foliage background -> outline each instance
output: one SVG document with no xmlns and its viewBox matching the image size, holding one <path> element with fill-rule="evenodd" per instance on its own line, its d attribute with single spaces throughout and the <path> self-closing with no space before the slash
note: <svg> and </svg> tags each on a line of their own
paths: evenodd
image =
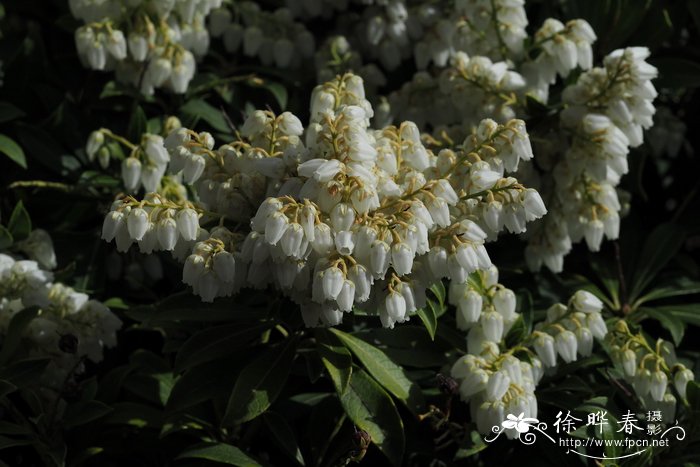
<svg viewBox="0 0 700 467">
<path fill-rule="evenodd" d="M 163 279 L 140 281 L 137 252 L 119 256 L 127 275 L 112 281 L 108 276 L 117 254 L 99 238 L 99 226 L 120 180 L 88 163 L 83 147 L 90 131 L 103 126 L 135 139 L 146 129 L 157 130 L 161 115 L 178 115 L 186 126 L 211 131 L 218 139 L 232 136 L 227 118 L 239 125 L 243 108 L 270 106 L 274 111 L 290 109 L 304 120 L 313 77 L 303 72 L 282 74 L 215 49 L 207 56 L 186 96 L 159 93 L 148 99 L 110 80 L 109 74 L 85 70 L 78 61 L 72 36 L 76 25 L 62 0 L 11 0 L 4 3 L 0 47 L 4 75 L 0 95 L 0 151 L 8 155 L 0 160 L 0 222 L 5 225 L 19 200 L 31 216 L 31 224 L 50 231 L 57 249 L 60 279 L 108 303 L 125 323 L 117 348 L 107 352 L 104 363 L 87 371 L 79 386 L 66 388 L 67 414 L 63 421 L 49 423 L 41 417 L 46 411 L 28 389 L 3 395 L 0 419 L 0 458 L 7 465 L 200 465 L 207 458 L 241 466 L 252 460 L 269 465 L 338 465 L 354 449 L 352 411 L 367 411 L 387 440 L 382 448 L 394 464 L 431 465 L 517 463 L 537 465 L 573 462 L 564 450 L 541 444 L 528 448 L 506 440 L 487 448 L 473 430 L 463 404 L 453 401 L 451 418 L 460 428 L 452 435 L 416 417 L 431 403 L 444 408 L 448 402 L 435 383 L 437 373 L 447 370 L 464 343 L 439 289 L 426 321 L 435 337 L 418 321 L 387 332 L 357 317 L 339 328 L 357 338 L 327 330 L 307 331 L 292 304 L 254 293 L 204 306 L 180 284 L 179 269 L 168 255 L 161 256 Z M 596 58 L 625 45 L 647 45 L 661 74 L 655 85 L 664 92 L 655 104 L 667 106 L 688 125 L 684 147 L 677 158 L 654 158 L 646 144 L 630 155 L 631 169 L 622 186 L 632 193 L 630 213 L 624 220 L 619 243 L 607 242 L 599 254 L 591 254 L 579 245 L 567 259 L 565 275 L 531 274 L 524 269 L 519 240 L 510 237 L 494 255 L 504 283 L 519 293 L 520 309 L 531 325 L 549 304 L 566 299 L 574 289 L 585 286 L 611 298 L 610 312 L 644 324 L 646 333 L 676 341 L 683 356 L 697 364 L 700 357 L 700 306 L 695 303 L 700 286 L 699 134 L 695 129 L 700 119 L 700 40 L 700 2 L 651 0 L 528 1 L 531 24 L 540 24 L 545 17 L 586 18 L 598 34 Z M 604 355 L 595 355 L 564 368 L 537 389 L 541 418 L 550 421 L 560 408 L 603 405 L 618 413 L 635 405 L 616 378 L 605 370 Z M 681 417 L 690 436 L 670 451 L 656 450 L 624 464 L 690 465 L 700 461 L 700 392 L 693 388 Z M 630 293 L 646 277 L 645 292 L 666 287 L 675 292 L 640 307 L 631 306 Z M 384 455 L 373 445 L 363 461 L 369 465 L 387 463 Z M 350 395 L 338 398 L 332 380 L 346 384 L 351 364 Z M 242 402 L 252 385 L 260 385 L 255 400 Z M 435 438 L 457 440 L 442 450 Z M 408 65 L 394 73 L 398 78 L 413 72 Z M 18 377 L 7 368 L 1 369 L 2 379 Z"/>
</svg>

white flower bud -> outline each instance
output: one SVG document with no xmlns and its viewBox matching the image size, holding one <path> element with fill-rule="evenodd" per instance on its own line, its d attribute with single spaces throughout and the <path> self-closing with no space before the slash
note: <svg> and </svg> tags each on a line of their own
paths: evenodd
<svg viewBox="0 0 700 467">
<path fill-rule="evenodd" d="M 125 59 L 127 55 L 127 46 L 125 38 L 123 32 L 119 30 L 113 29 L 107 38 L 106 43 L 106 47 L 109 52 L 116 60 L 120 61 Z"/>
<path fill-rule="evenodd" d="M 323 271 L 323 292 L 325 300 L 335 300 L 338 296 L 343 286 L 345 278 L 341 270 L 336 267 L 331 267 Z"/>
<path fill-rule="evenodd" d="M 336 300 L 338 307 L 341 311 L 347 312 L 351 310 L 353 305 L 355 294 L 356 288 L 354 283 L 349 280 L 344 280 L 342 288 Z"/>
<path fill-rule="evenodd" d="M 177 224 L 175 220 L 169 217 L 163 217 L 158 223 L 156 232 L 157 234 L 158 241 L 162 249 L 166 251 L 172 251 L 175 247 L 177 243 Z"/>
<path fill-rule="evenodd" d="M 265 226 L 265 241 L 271 245 L 276 245 L 279 240 L 281 239 L 285 232 L 289 223 L 287 216 L 281 212 L 276 212 L 269 216 L 268 217 Z"/>
<path fill-rule="evenodd" d="M 603 307 L 603 302 L 591 293 L 583 290 L 579 290 L 571 297 L 571 305 L 577 310 L 586 313 L 591 313 L 600 312 Z"/>
<path fill-rule="evenodd" d="M 386 311 L 391 321 L 396 322 L 402 322 L 405 320 L 406 310 L 406 303 L 404 297 L 399 293 L 395 291 L 391 291 L 385 298 L 385 305 Z"/>
<path fill-rule="evenodd" d="M 104 143 L 104 134 L 100 131 L 93 131 L 89 136 L 86 146 L 86 153 L 90 161 L 93 161 L 97 153 L 100 149 Z"/>
<path fill-rule="evenodd" d="M 687 385 L 689 381 L 694 381 L 694 373 L 690 369 L 684 368 L 675 372 L 674 379 L 674 384 L 678 392 L 682 399 L 686 399 L 687 391 Z"/>
<path fill-rule="evenodd" d="M 573 332 L 566 330 L 568 331 L 562 331 L 557 334 L 555 338 L 555 346 L 559 354 L 566 363 L 570 363 L 576 360 L 577 346 L 578 346 L 576 337 Z"/>
<path fill-rule="evenodd" d="M 313 248 L 315 252 L 321 255 L 328 254 L 334 246 L 334 242 L 331 229 L 327 224 L 321 223 L 315 225 L 314 230 L 314 238 L 311 242 Z"/>
<path fill-rule="evenodd" d="M 340 255 L 346 256 L 351 255 L 354 249 L 353 233 L 349 231 L 342 231 L 336 233 L 335 238 L 335 245 L 336 249 Z"/>
<path fill-rule="evenodd" d="M 221 251 L 213 256 L 213 269 L 220 281 L 230 283 L 234 281 L 235 275 L 235 259 L 233 255 L 226 251 Z"/>
<path fill-rule="evenodd" d="M 101 238 L 107 242 L 111 242 L 115 237 L 118 231 L 119 227 L 124 221 L 124 213 L 117 211 L 112 211 L 107 214 L 104 220 L 102 229 Z"/>
<path fill-rule="evenodd" d="M 511 381 L 506 371 L 497 371 L 491 375 L 486 386 L 486 399 L 492 401 L 501 400 L 510 387 Z"/>
<path fill-rule="evenodd" d="M 555 343 L 554 338 L 550 335 L 545 333 L 539 332 L 533 343 L 533 346 L 540 360 L 545 367 L 554 367 L 556 364 L 556 354 L 554 344 Z"/>
<path fill-rule="evenodd" d="M 137 62 L 143 62 L 146 58 L 148 54 L 149 50 L 149 46 L 147 38 L 142 35 L 135 32 L 131 32 L 128 37 L 128 48 L 130 53 L 133 60 Z"/>
<path fill-rule="evenodd" d="M 651 396 L 654 400 L 659 401 L 663 400 L 667 388 L 668 380 L 667 376 L 664 371 L 658 370 L 653 372 L 651 376 L 651 382 L 649 390 Z"/>
<path fill-rule="evenodd" d="M 634 377 L 637 371 L 637 361 L 635 352 L 630 349 L 627 349 L 621 353 L 621 361 L 623 370 L 627 377 L 631 378 Z"/>
<path fill-rule="evenodd" d="M 138 188 L 141 175 L 141 170 L 142 168 L 141 163 L 137 158 L 128 157 L 122 162 L 121 171 L 122 180 L 127 191 L 134 192 Z"/>
<path fill-rule="evenodd" d="M 177 218 L 177 227 L 180 234 L 185 241 L 193 241 L 196 239 L 199 226 L 199 218 L 197 212 L 190 208 L 185 208 L 178 213 Z"/>
<path fill-rule="evenodd" d="M 132 239 L 137 240 L 137 241 L 142 239 L 148 228 L 150 222 L 148 213 L 143 208 L 136 208 L 131 210 L 127 217 L 127 224 L 128 232 Z"/>
</svg>

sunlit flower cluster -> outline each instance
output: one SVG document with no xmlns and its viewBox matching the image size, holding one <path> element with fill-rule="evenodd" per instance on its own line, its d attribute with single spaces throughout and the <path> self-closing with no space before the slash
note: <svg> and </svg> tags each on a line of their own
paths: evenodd
<svg viewBox="0 0 700 467">
<path fill-rule="evenodd" d="M 571 298 L 568 305 L 556 304 L 548 309 L 546 321 L 538 324 L 532 334 L 514 347 L 503 349 L 503 343 L 506 333 L 520 316 L 515 312 L 516 298 L 513 292 L 497 283 L 498 273 L 494 267 L 490 270 L 473 274 L 467 285 L 450 287 L 450 300 L 457 306 L 457 324 L 460 329 L 470 328 L 467 338 L 467 354 L 455 361 L 450 373 L 459 383 L 459 393 L 462 400 L 470 403 L 471 415 L 481 433 L 490 433 L 493 426 L 499 426 L 507 414 L 522 414 L 526 417 L 537 418 L 536 386 L 545 372 L 557 366 L 558 358 L 565 363 L 573 362 L 580 356 L 589 356 L 593 349 L 594 339 L 602 340 L 607 334 L 607 327 L 601 315 L 602 302 L 587 291 L 578 291 Z M 513 429 L 505 431 L 508 437 L 515 437 L 519 434 Z"/>
<path fill-rule="evenodd" d="M 656 69 L 645 61 L 649 54 L 646 48 L 627 48 L 614 51 L 605 58 L 603 67 L 594 68 L 582 74 L 577 81 L 564 90 L 563 99 L 567 107 L 561 114 L 562 130 L 570 134 L 570 145 L 553 169 L 554 190 L 549 201 L 550 213 L 532 237 L 525 255 L 532 269 L 538 269 L 543 263 L 556 272 L 562 271 L 564 257 L 571 248 L 571 244 L 584 238 L 590 251 L 598 251 L 603 238 L 616 239 L 619 233 L 621 203 L 615 188 L 628 170 L 627 156 L 631 147 L 637 147 L 643 143 L 643 130 L 652 127 L 654 110 L 652 102 L 657 93 L 650 81 L 657 75 Z"/>
<path fill-rule="evenodd" d="M 435 153 L 424 145 L 418 128 L 412 121 L 374 131 L 368 127 L 374 111 L 366 99 L 362 79 L 349 73 L 316 88 L 310 102 L 311 123 L 305 128 L 297 117 L 287 111 L 277 116 L 268 111 L 253 111 L 240 129 L 241 138 L 215 149 L 212 136 L 179 127 L 165 139 L 171 173 L 183 171 L 183 179 L 197 189 L 198 201 L 170 200 L 153 192 L 140 201 L 129 196 L 116 201 L 105 221 L 102 238 L 115 241 L 122 252 L 137 241 L 142 252 L 194 247 L 184 266 L 183 279 L 205 301 L 232 294 L 243 286 L 263 288 L 273 285 L 300 305 L 307 326 L 336 324 L 355 306 L 379 315 L 384 326 L 391 327 L 425 305 L 426 289 L 444 277 L 463 285 L 471 273 L 492 267 L 484 242 L 502 230 L 523 233 L 527 223 L 547 213 L 539 195 L 507 174 L 533 156 L 524 122 L 513 119 L 502 125 L 485 119 L 461 145 Z M 207 221 L 219 219 L 219 226 L 208 232 L 199 227 L 199 217 Z M 250 229 L 231 229 L 226 220 L 249 225 Z"/>
</svg>

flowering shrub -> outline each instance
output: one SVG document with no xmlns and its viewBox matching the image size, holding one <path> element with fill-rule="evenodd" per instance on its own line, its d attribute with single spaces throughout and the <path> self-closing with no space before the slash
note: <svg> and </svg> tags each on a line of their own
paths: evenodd
<svg viewBox="0 0 700 467">
<path fill-rule="evenodd" d="M 0 48 L 4 76 L 0 91 L 0 150 L 5 158 L 0 213 L 0 459 L 14 465 L 226 464 L 231 465 L 451 465 L 458 462 L 560 464 L 579 457 L 634 465 L 681 464 L 697 457 L 700 388 L 695 381 L 700 283 L 697 250 L 695 133 L 688 132 L 698 80 L 696 6 L 621 0 L 594 6 L 582 0 L 551 4 L 518 0 L 460 0 L 455 2 L 344 0 L 265 2 L 230 0 L 71 0 L 44 7 L 32 0 L 0 8 L 0 29 L 10 47 Z"/>
</svg>

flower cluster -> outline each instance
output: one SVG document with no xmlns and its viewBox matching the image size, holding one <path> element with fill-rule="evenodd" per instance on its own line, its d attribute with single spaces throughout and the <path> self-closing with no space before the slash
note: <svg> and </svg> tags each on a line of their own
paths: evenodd
<svg viewBox="0 0 700 467">
<path fill-rule="evenodd" d="M 448 300 L 457 310 L 456 318 L 457 328 L 468 332 L 467 338 L 468 352 L 473 355 L 480 355 L 486 353 L 498 353 L 498 345 L 506 335 L 518 318 L 516 311 L 516 297 L 513 291 L 498 283 L 498 270 L 494 265 L 489 268 L 476 272 L 470 275 L 467 281 L 463 283 L 451 283 L 449 289 Z"/>
<path fill-rule="evenodd" d="M 206 25 L 206 19 L 212 9 L 221 6 L 221 0 L 173 0 L 169 1 L 139 0 L 125 3 L 117 0 L 94 1 L 86 0 L 70 0 L 72 14 L 85 23 L 75 33 L 76 46 L 80 57 L 86 66 L 96 70 L 115 70 L 117 80 L 139 87 L 144 94 L 152 94 L 155 88 L 164 87 L 178 93 L 184 93 L 195 73 L 196 59 L 207 52 L 210 40 Z"/>
<path fill-rule="evenodd" d="M 645 61 L 649 53 L 644 47 L 615 50 L 604 59 L 604 67 L 594 68 L 582 74 L 577 81 L 564 90 L 563 99 L 567 107 L 561 114 L 562 127 L 571 134 L 571 144 L 553 169 L 554 190 L 551 196 L 550 213 L 530 240 L 526 255 L 530 267 L 537 270 L 543 263 L 556 272 L 561 271 L 564 257 L 571 248 L 571 244 L 584 238 L 590 250 L 597 252 L 604 237 L 616 240 L 619 230 L 621 205 L 615 188 L 628 169 L 627 157 L 630 147 L 639 146 L 643 140 L 643 129 L 652 127 L 654 108 L 651 102 L 657 94 L 650 80 L 657 75 L 656 69 Z"/>
<path fill-rule="evenodd" d="M 233 293 L 244 285 L 261 288 L 273 285 L 301 306 L 306 325 L 337 324 L 355 306 L 378 314 L 384 326 L 391 327 L 425 305 L 426 288 L 445 277 L 464 285 L 471 273 L 492 266 L 484 242 L 504 229 L 523 233 L 526 223 L 541 217 L 547 212 L 538 194 L 504 173 L 517 169 L 519 161 L 533 158 L 525 123 L 514 119 L 503 125 L 485 119 L 461 145 L 435 153 L 424 144 L 417 126 L 412 121 L 374 131 L 368 127 L 373 111 L 359 76 L 347 74 L 314 89 L 310 103 L 311 122 L 306 129 L 292 113 L 252 112 L 242 126 L 239 139 L 215 149 L 212 136 L 182 128 L 174 130 L 163 142 L 170 155 L 170 171 L 183 171 L 185 181 L 194 184 L 199 202 L 171 201 L 151 193 L 142 202 L 130 197 L 115 202 L 104 223 L 103 239 L 116 239 L 118 249 L 124 250 L 137 241 L 142 252 L 192 247 L 182 278 L 206 301 Z M 199 227 L 198 213 L 222 220 L 210 234 Z M 250 224 L 250 231 L 230 229 L 224 220 Z M 187 172 L 190 163 L 197 163 L 197 171 Z"/>
<path fill-rule="evenodd" d="M 467 338 L 467 354 L 456 361 L 451 368 L 451 376 L 459 382 L 459 392 L 462 400 L 470 403 L 471 415 L 481 433 L 489 433 L 494 426 L 499 426 L 507 414 L 522 414 L 526 417 L 536 418 L 538 409 L 535 388 L 546 371 L 557 365 L 557 353 L 566 364 L 577 359 L 577 355 L 586 356 L 591 354 L 594 338 L 603 339 L 607 333 L 607 327 L 601 316 L 602 304 L 599 299 L 586 291 L 578 291 L 571 297 L 568 307 L 558 303 L 547 310 L 547 319 L 538 325 L 533 333 L 516 346 L 503 350 L 502 342 L 507 331 L 517 319 L 515 296 L 512 291 L 497 283 L 499 273 L 494 268 L 471 275 L 468 285 L 456 286 L 452 285 L 450 291 L 450 301 L 457 306 L 457 324 L 460 329 L 470 329 Z M 519 434 L 513 429 L 505 431 L 508 437 L 515 437 Z"/>
<path fill-rule="evenodd" d="M 544 322 L 538 324 L 532 335 L 532 345 L 538 357 L 546 368 L 553 367 L 557 365 L 557 355 L 566 363 L 574 362 L 580 356 L 590 356 L 593 348 L 594 339 L 603 339 L 607 334 L 607 327 L 602 317 L 601 312 L 603 304 L 598 298 L 586 291 L 578 291 L 571 297 L 568 306 L 561 304 L 555 304 L 547 310 L 547 316 Z"/>
<path fill-rule="evenodd" d="M 36 261 L 17 259 L 0 252 L 0 335 L 7 336 L 10 324 L 15 315 L 30 307 L 39 307 L 37 313 L 23 332 L 23 345 L 20 351 L 27 355 L 50 357 L 50 362 L 42 377 L 42 384 L 48 388 L 59 389 L 67 378 L 82 372 L 84 359 L 96 362 L 102 361 L 103 348 L 116 345 L 116 332 L 121 326 L 121 321 L 103 304 L 61 283 L 53 283 L 53 273 L 40 268 Z"/>
<path fill-rule="evenodd" d="M 86 144 L 86 153 L 90 161 L 97 158 L 103 169 L 109 166 L 111 154 L 108 142 L 115 141 L 125 146 L 130 151 L 128 157 L 123 158 L 121 165 L 121 175 L 124 187 L 127 192 L 136 193 L 142 186 L 146 192 L 156 192 L 159 188 L 169 162 L 169 155 L 164 145 L 164 141 L 161 136 L 147 133 L 143 135 L 140 144 L 136 145 L 104 128 L 91 133 Z"/>
<path fill-rule="evenodd" d="M 632 387 L 644 406 L 652 410 L 662 410 L 664 420 L 674 420 L 677 400 L 671 388 L 675 388 L 675 394 L 682 399 L 686 399 L 686 390 L 688 382 L 694 381 L 694 373 L 677 360 L 673 344 L 659 338 L 653 348 L 642 334 L 633 334 L 624 320 L 619 320 L 609 334 L 608 339 L 610 346 L 610 357 L 622 376 Z"/>
<path fill-rule="evenodd" d="M 102 239 L 109 242 L 114 240 L 118 251 L 127 251 L 132 243 L 137 243 L 141 253 L 151 253 L 155 251 L 171 251 L 175 257 L 181 257 L 189 252 L 195 241 L 206 237 L 208 233 L 199 227 L 199 218 L 200 214 L 192 203 L 187 201 L 177 202 L 172 201 L 157 193 L 149 193 L 141 202 L 130 196 L 117 200 L 112 204 L 111 209 L 105 218 L 102 229 Z"/>
<path fill-rule="evenodd" d="M 250 57 L 258 57 L 261 63 L 266 66 L 273 65 L 280 69 L 300 67 L 304 60 L 313 57 L 315 50 L 315 40 L 313 35 L 307 30 L 303 24 L 295 21 L 291 11 L 287 8 L 279 8 L 271 12 L 262 10 L 258 4 L 249 1 L 230 3 L 231 10 L 226 6 L 212 11 L 209 20 L 209 30 L 212 37 L 221 38 L 225 48 L 230 53 L 237 53 L 241 48 L 243 55 Z"/>
</svg>

